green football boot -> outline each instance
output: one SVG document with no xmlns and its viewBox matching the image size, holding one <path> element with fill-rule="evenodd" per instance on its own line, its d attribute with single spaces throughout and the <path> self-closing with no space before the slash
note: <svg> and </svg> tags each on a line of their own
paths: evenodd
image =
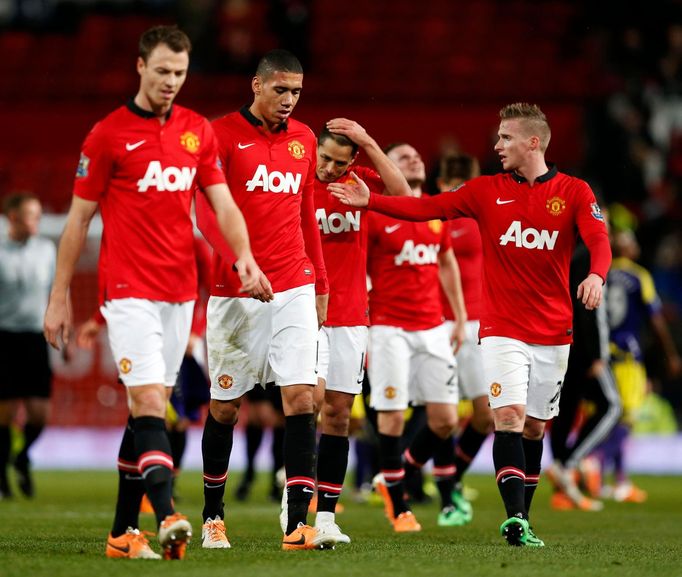
<svg viewBox="0 0 682 577">
<path fill-rule="evenodd" d="M 527 520 L 516 517 L 512 517 L 503 522 L 500 528 L 500 534 L 505 538 L 509 545 L 514 546 L 526 546 L 530 528 Z"/>
<path fill-rule="evenodd" d="M 533 528 L 529 525 L 528 533 L 525 545 L 529 547 L 545 547 L 544 541 L 543 541 L 534 534 Z"/>
<path fill-rule="evenodd" d="M 451 505 L 443 508 L 438 516 L 437 523 L 438 527 L 447 527 L 462 526 L 468 523 L 468 522 L 461 512 L 456 507 Z"/>
<path fill-rule="evenodd" d="M 464 497 L 462 483 L 457 483 L 451 494 L 453 502 L 455 506 L 463 518 L 465 523 L 470 523 L 473 518 L 473 509 L 471 503 Z"/>
</svg>

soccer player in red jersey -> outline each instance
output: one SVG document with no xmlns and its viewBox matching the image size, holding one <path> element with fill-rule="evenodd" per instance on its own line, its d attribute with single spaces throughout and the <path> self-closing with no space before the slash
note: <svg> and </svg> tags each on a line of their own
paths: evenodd
<svg viewBox="0 0 682 577">
<path fill-rule="evenodd" d="M 342 533 L 335 521 L 335 507 L 341 492 L 348 462 L 350 416 L 355 395 L 362 391 L 368 331 L 367 262 L 367 215 L 364 209 L 350 210 L 329 194 L 326 184 L 350 179 L 348 172 L 361 147 L 377 170 L 361 166 L 354 167 L 354 171 L 376 192 L 398 195 L 409 194 L 409 186 L 400 171 L 362 126 L 349 119 L 337 118 L 329 121 L 318 136 L 315 193 L 316 216 L 321 235 L 324 258 L 329 280 L 330 292 L 327 320 L 318 335 L 318 353 L 317 372 L 321 405 L 321 433 L 318 450 L 317 471 L 317 512 L 315 525 L 319 530 L 335 537 L 337 543 L 349 543 L 351 538 Z"/>
<path fill-rule="evenodd" d="M 349 205 L 364 206 L 402 218 L 415 220 L 446 219 L 469 216 L 478 222 L 482 238 L 484 259 L 484 292 L 480 331 L 484 368 L 495 425 L 493 452 L 497 483 L 509 518 L 499 528 L 510 545 L 544 546 L 529 525 L 528 513 L 539 476 L 545 425 L 557 412 L 572 336 L 572 309 L 568 278 L 576 232 L 580 234 L 591 255 L 590 274 L 579 284 L 577 296 L 586 308 L 593 309 L 601 305 L 603 285 L 611 262 L 611 252 L 604 220 L 593 193 L 585 181 L 558 172 L 556 167 L 546 163 L 545 154 L 550 138 L 550 129 L 544 113 L 535 105 L 517 103 L 503 107 L 495 148 L 506 172 L 490 177 L 478 177 L 462 185 L 458 190 L 429 198 L 393 198 L 370 194 L 360 180 L 354 184 L 330 184 L 329 190 Z"/>
<path fill-rule="evenodd" d="M 186 34 L 174 27 L 159 26 L 146 31 L 140 39 L 137 67 L 141 85 L 135 97 L 94 126 L 84 142 L 75 181 L 73 199 L 59 247 L 56 274 L 44 323 L 46 338 L 55 348 L 69 340 L 71 320 L 67 301 L 68 289 L 93 214 L 100 207 L 106 238 L 106 272 L 105 301 L 101 314 L 106 318 L 112 352 L 127 392 L 131 416 L 119 452 L 120 483 L 116 514 L 105 552 L 109 557 L 159 558 L 135 526 L 141 494 L 125 483 L 125 472 L 139 472 L 144 480 L 144 488 L 154 508 L 159 528 L 158 537 L 166 558 L 182 558 L 192 529 L 185 516 L 174 511 L 171 496 L 173 462 L 165 424 L 166 406 L 188 341 L 197 281 L 190 210 L 196 180 L 218 214 L 221 228 L 235 255 L 243 289 L 267 299 L 267 282 L 252 257 L 245 223 L 230 194 L 217 163 L 217 144 L 212 128 L 204 117 L 172 103 L 186 78 L 191 46 Z"/>
<path fill-rule="evenodd" d="M 457 406 L 458 398 L 456 364 L 451 346 L 451 339 L 458 349 L 464 337 L 466 314 L 457 265 L 449 241 L 448 227 L 439 220 L 422 223 L 407 222 L 375 213 L 369 214 L 368 273 L 373 284 L 370 292 L 369 377 L 371 388 L 371 406 L 378 411 L 377 420 L 381 474 L 375 478 L 375 486 L 384 499 L 386 513 L 396 532 L 413 532 L 422 529 L 404 499 L 404 480 L 434 457 L 434 472 L 442 503 L 438 524 L 450 527 L 455 512 L 452 500 L 454 465 L 452 434 L 457 424 Z M 409 184 L 408 196 L 421 197 L 425 174 L 424 163 L 415 148 L 401 142 L 388 147 L 387 154 L 400 170 Z M 404 425 L 404 414 L 409 402 L 426 406 L 427 422 L 418 432 L 402 456 L 400 448 Z M 444 322 L 439 290 L 441 284 L 449 298 L 449 306 L 457 310 L 458 326 L 451 337 Z"/>
<path fill-rule="evenodd" d="M 242 397 L 256 386 L 274 382 L 281 390 L 285 419 L 284 459 L 287 478 L 287 525 L 282 544 L 282 550 L 313 549 L 334 542 L 306 522 L 308 507 L 315 488 L 315 424 L 313 390 L 318 381 L 315 374 L 317 331 L 326 318 L 329 290 L 314 208 L 314 184 L 316 160 L 316 138 L 308 126 L 290 118 L 302 90 L 303 70 L 296 56 L 285 50 L 273 50 L 261 58 L 251 85 L 254 96 L 252 104 L 214 121 L 221 162 L 230 187 L 252 233 L 252 249 L 272 285 L 275 296 L 271 304 L 243 298 L 225 246 L 218 249 L 213 262 L 213 286 L 207 313 L 207 338 L 211 384 L 210 410 L 204 428 L 202 447 L 204 477 L 203 542 L 204 548 L 229 548 L 225 533 L 223 499 L 234 430 Z M 210 241 L 216 231 L 207 202 L 196 203 L 199 228 Z"/>
<path fill-rule="evenodd" d="M 452 517 L 453 524 L 466 524 L 472 520 L 473 512 L 471 505 L 462 492 L 462 477 L 477 454 L 486 438 L 493 431 L 493 417 L 488 401 L 488 388 L 482 373 L 483 363 L 478 339 L 482 302 L 483 253 L 480 233 L 476 221 L 470 218 L 459 218 L 450 222 L 450 240 L 461 271 L 461 281 L 468 318 L 466 325 L 466 338 L 456 355 L 460 396 L 472 401 L 473 414 L 458 437 L 455 454 L 454 490 L 452 496 L 456 512 Z M 441 160 L 437 183 L 441 193 L 451 190 L 481 174 L 476 158 L 462 154 L 446 155 Z M 447 325 L 454 325 L 456 315 L 443 294 L 443 308 Z"/>
</svg>

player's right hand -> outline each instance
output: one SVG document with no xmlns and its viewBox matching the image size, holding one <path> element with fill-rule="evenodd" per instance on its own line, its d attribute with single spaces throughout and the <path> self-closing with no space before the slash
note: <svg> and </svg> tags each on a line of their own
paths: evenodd
<svg viewBox="0 0 682 577">
<path fill-rule="evenodd" d="M 44 335 L 47 342 L 57 350 L 61 350 L 60 341 L 65 346 L 68 344 L 72 327 L 68 304 L 66 300 L 62 300 L 50 298 L 44 320 Z"/>
<path fill-rule="evenodd" d="M 327 189 L 331 194 L 344 204 L 360 208 L 365 207 L 369 204 L 370 190 L 364 181 L 357 176 L 358 175 L 351 170 L 350 175 L 353 181 L 347 182 L 335 182 L 328 184 Z"/>
</svg>

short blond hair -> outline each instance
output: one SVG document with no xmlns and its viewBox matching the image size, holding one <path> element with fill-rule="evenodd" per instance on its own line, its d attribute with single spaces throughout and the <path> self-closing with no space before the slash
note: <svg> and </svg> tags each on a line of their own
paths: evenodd
<svg viewBox="0 0 682 577">
<path fill-rule="evenodd" d="M 537 105 L 523 102 L 517 102 L 503 107 L 499 113 L 501 120 L 517 119 L 523 121 L 523 125 L 528 136 L 537 136 L 540 141 L 540 148 L 543 153 L 546 151 L 551 137 L 551 131 L 545 115 Z"/>
</svg>

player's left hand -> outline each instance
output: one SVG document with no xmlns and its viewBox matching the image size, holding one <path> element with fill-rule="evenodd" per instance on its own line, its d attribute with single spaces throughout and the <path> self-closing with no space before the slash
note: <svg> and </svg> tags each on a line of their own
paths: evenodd
<svg viewBox="0 0 682 577">
<path fill-rule="evenodd" d="M 338 198 L 341 203 L 360 208 L 365 207 L 369 204 L 370 192 L 369 188 L 363 180 L 359 178 L 355 172 L 351 171 L 350 175 L 353 181 L 349 182 L 335 182 L 328 184 L 327 189 L 334 197 Z"/>
<path fill-rule="evenodd" d="M 584 281 L 582 281 L 578 287 L 577 293 L 577 297 L 585 306 L 586 310 L 595 310 L 601 303 L 603 291 L 603 280 L 598 274 L 590 273 Z"/>
<path fill-rule="evenodd" d="M 344 135 L 363 148 L 371 140 L 365 129 L 358 123 L 352 120 L 344 118 L 335 118 L 330 120 L 326 123 L 327 129 L 332 133 Z"/>
<path fill-rule="evenodd" d="M 466 339 L 466 324 L 461 322 L 456 322 L 453 331 L 450 337 L 450 343 L 453 348 L 453 352 L 457 354 Z"/>
<path fill-rule="evenodd" d="M 322 326 L 327 319 L 327 312 L 328 308 L 329 294 L 320 295 L 316 295 L 316 308 L 318 320 L 318 329 Z"/>
<path fill-rule="evenodd" d="M 261 271 L 252 255 L 250 254 L 241 257 L 233 264 L 242 284 L 240 288 L 240 292 L 247 293 L 252 297 L 264 302 L 268 302 L 272 300 L 274 296 L 270 283 L 265 274 Z"/>
<path fill-rule="evenodd" d="M 55 349 L 61 350 L 60 341 L 64 346 L 68 345 L 71 333 L 72 325 L 71 317 L 69 307 L 66 299 L 56 298 L 51 297 L 46 312 L 44 320 L 44 335 L 47 342 Z"/>
</svg>

